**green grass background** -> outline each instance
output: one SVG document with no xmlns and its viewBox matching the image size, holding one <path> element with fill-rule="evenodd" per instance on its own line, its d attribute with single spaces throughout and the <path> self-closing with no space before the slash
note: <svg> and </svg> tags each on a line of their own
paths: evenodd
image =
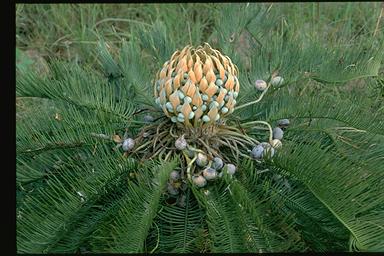
<svg viewBox="0 0 384 256">
<path fill-rule="evenodd" d="M 234 27 L 232 32 L 236 33 L 236 24 L 227 24 L 233 20 L 227 19 L 222 11 L 223 6 L 236 7 L 236 4 L 223 3 L 219 4 L 207 3 L 183 3 L 179 4 L 16 4 L 16 63 L 19 67 L 36 70 L 42 74 L 48 72 L 47 62 L 51 58 L 57 58 L 67 61 L 93 66 L 97 65 L 97 55 L 95 49 L 101 38 L 107 42 L 110 53 L 117 55 L 123 41 L 135 40 L 131 32 L 139 26 L 150 28 L 158 21 L 162 22 L 166 27 L 169 43 L 174 44 L 175 48 L 181 48 L 188 44 L 198 45 L 205 41 L 214 45 L 220 38 L 217 31 L 222 26 Z M 242 33 L 236 41 L 236 50 L 246 64 L 253 53 L 250 49 L 252 40 L 263 45 L 271 44 L 271 38 L 282 39 L 288 32 L 291 38 L 301 43 L 303 47 L 315 44 L 323 48 L 347 49 L 354 46 L 367 47 L 384 42 L 383 3 L 374 2 L 314 3 L 305 2 L 301 3 L 250 3 L 250 5 L 263 5 L 268 11 L 268 20 L 261 20 L 256 17 L 250 27 L 250 33 Z M 351 93 L 365 94 L 369 97 L 384 97 L 384 84 L 383 65 L 381 65 L 378 79 L 371 80 L 367 79 L 363 81 L 355 80 L 346 86 L 332 87 L 321 87 L 321 90 L 328 90 L 332 97 L 342 97 Z M 21 117 L 28 109 L 26 102 L 31 101 L 17 101 L 17 117 Z M 154 76 L 158 63 L 156 63 L 150 76 Z M 318 90 L 319 86 L 314 83 L 312 87 Z M 304 93 L 311 93 L 310 89 Z"/>
</svg>

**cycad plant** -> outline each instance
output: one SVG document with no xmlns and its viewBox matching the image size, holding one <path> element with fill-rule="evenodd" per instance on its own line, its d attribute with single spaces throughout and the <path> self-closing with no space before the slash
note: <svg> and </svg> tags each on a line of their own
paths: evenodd
<svg viewBox="0 0 384 256">
<path fill-rule="evenodd" d="M 222 4 L 205 6 L 212 17 L 204 28 L 191 28 L 192 22 L 179 34 L 172 29 L 180 23 L 164 19 L 131 27 L 129 40 L 123 40 L 118 51 L 113 51 L 107 40 L 101 39 L 94 53 L 97 57 L 97 64 L 73 62 L 53 58 L 49 59 L 49 72 L 42 74 L 18 65 L 16 89 L 18 100 L 27 103 L 32 97 L 47 101 L 53 109 L 45 109 L 39 104 L 30 104 L 28 114 L 16 123 L 17 177 L 17 251 L 22 253 L 117 252 L 294 252 L 317 251 L 384 251 L 384 117 L 382 64 L 384 48 L 381 34 L 369 38 L 338 36 L 336 42 L 328 42 L 315 33 L 299 34 L 293 25 L 271 11 L 271 6 L 258 4 Z M 181 5 L 185 13 L 199 10 L 200 5 Z M 172 6 L 155 11 L 171 13 L 178 8 Z"/>
</svg>

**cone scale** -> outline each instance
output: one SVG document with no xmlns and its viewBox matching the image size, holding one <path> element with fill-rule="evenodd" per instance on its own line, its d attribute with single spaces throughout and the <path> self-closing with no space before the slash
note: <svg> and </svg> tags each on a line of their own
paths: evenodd
<svg viewBox="0 0 384 256">
<path fill-rule="evenodd" d="M 154 93 L 157 103 L 168 117 L 175 123 L 182 123 L 186 126 L 191 126 L 198 127 L 209 124 L 214 124 L 222 118 L 232 113 L 236 104 L 236 99 L 238 95 L 240 87 L 238 76 L 238 69 L 232 62 L 229 57 L 222 54 L 217 50 L 211 48 L 210 44 L 206 43 L 196 48 L 189 46 L 184 47 L 181 51 L 174 52 L 170 60 L 165 62 L 161 70 L 157 73 L 154 88 Z"/>
</svg>

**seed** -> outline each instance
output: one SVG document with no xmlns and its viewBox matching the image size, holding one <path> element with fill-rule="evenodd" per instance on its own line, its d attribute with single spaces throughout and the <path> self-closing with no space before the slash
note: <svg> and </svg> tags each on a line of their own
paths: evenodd
<svg viewBox="0 0 384 256">
<path fill-rule="evenodd" d="M 183 99 L 185 96 L 183 92 L 182 91 L 178 91 L 179 97 L 181 99 Z"/>
<path fill-rule="evenodd" d="M 255 159 L 261 159 L 264 151 L 264 147 L 260 144 L 256 146 L 252 149 L 251 154 L 251 156 Z"/>
<path fill-rule="evenodd" d="M 184 195 L 182 195 L 178 197 L 177 201 L 177 205 L 183 208 L 186 206 L 186 196 Z"/>
<path fill-rule="evenodd" d="M 124 140 L 122 146 L 122 147 L 124 151 L 128 151 L 132 149 L 135 145 L 135 141 L 132 138 L 128 138 Z"/>
<path fill-rule="evenodd" d="M 268 146 L 270 147 L 266 147 L 264 152 L 263 153 L 263 157 L 273 157 L 275 152 L 274 148 L 270 145 Z"/>
<path fill-rule="evenodd" d="M 208 163 L 208 161 L 207 156 L 201 153 L 198 153 L 197 156 L 196 160 L 196 164 L 201 167 L 205 167 Z"/>
<path fill-rule="evenodd" d="M 215 170 L 220 170 L 223 166 L 223 162 L 221 158 L 217 157 L 214 157 L 213 160 L 212 164 L 212 168 L 217 169 Z"/>
<path fill-rule="evenodd" d="M 181 179 L 180 178 L 180 173 L 179 172 L 174 170 L 174 172 L 173 170 L 170 174 L 170 179 L 175 180 Z"/>
<path fill-rule="evenodd" d="M 187 102 L 188 104 L 192 102 L 192 101 L 191 97 L 187 96 L 184 98 L 184 102 Z"/>
<path fill-rule="evenodd" d="M 200 175 L 196 177 L 193 177 L 192 179 L 194 184 L 199 187 L 204 187 L 207 183 L 206 179 L 202 176 Z"/>
<path fill-rule="evenodd" d="M 184 137 L 184 135 L 182 135 L 182 136 L 178 138 L 175 142 L 175 147 L 180 150 L 184 150 L 187 146 L 187 142 Z"/>
<path fill-rule="evenodd" d="M 167 188 L 169 194 L 174 195 L 178 195 L 179 193 L 178 189 L 174 188 L 171 184 L 168 183 Z"/>
<path fill-rule="evenodd" d="M 228 108 L 227 107 L 223 107 L 221 110 L 222 113 L 225 114 L 228 112 Z"/>
<path fill-rule="evenodd" d="M 186 79 L 188 78 L 188 73 L 184 73 L 183 78 Z"/>
<path fill-rule="evenodd" d="M 274 77 L 271 81 L 271 84 L 275 87 L 277 87 L 283 84 L 284 80 L 282 77 L 278 76 Z"/>
<path fill-rule="evenodd" d="M 235 91 L 233 94 L 233 97 L 236 98 L 238 97 L 238 92 Z"/>
<path fill-rule="evenodd" d="M 154 121 L 154 117 L 148 114 L 146 115 L 145 115 L 143 119 L 144 119 L 144 122 L 149 123 L 153 122 Z"/>
<path fill-rule="evenodd" d="M 215 101 L 212 101 L 209 106 L 209 109 L 211 109 L 215 107 L 219 107 L 219 103 Z"/>
<path fill-rule="evenodd" d="M 194 112 L 190 112 L 188 118 L 191 119 L 195 116 L 195 113 Z"/>
<path fill-rule="evenodd" d="M 208 95 L 204 94 L 202 96 L 202 100 L 205 101 L 207 101 L 209 99 Z"/>
<path fill-rule="evenodd" d="M 173 107 L 171 103 L 172 102 L 167 102 L 165 106 L 166 106 L 166 107 L 169 112 L 173 112 Z"/>
<path fill-rule="evenodd" d="M 156 104 L 159 105 L 160 105 L 160 97 L 157 97 L 155 101 Z"/>
<path fill-rule="evenodd" d="M 256 80 L 255 84 L 255 88 L 260 91 L 264 91 L 267 87 L 267 83 L 263 80 Z"/>
<path fill-rule="evenodd" d="M 275 127 L 273 130 L 273 138 L 276 139 L 281 140 L 283 137 L 283 133 L 284 133 L 282 129 L 278 127 Z"/>
<path fill-rule="evenodd" d="M 215 83 L 217 86 L 222 86 L 223 85 L 223 81 L 221 79 L 217 79 Z"/>
<path fill-rule="evenodd" d="M 202 118 L 203 122 L 209 122 L 210 120 L 210 118 L 206 115 L 205 114 Z"/>
<path fill-rule="evenodd" d="M 174 124 L 175 123 L 177 122 L 177 117 L 173 116 L 172 115 L 171 120 Z"/>
<path fill-rule="evenodd" d="M 282 119 L 277 121 L 277 125 L 282 128 L 283 127 L 285 127 L 289 125 L 290 123 L 289 119 Z"/>
<path fill-rule="evenodd" d="M 282 142 L 281 141 L 277 139 L 273 139 L 270 144 L 271 144 L 272 147 L 276 149 L 280 148 L 282 146 Z"/>
<path fill-rule="evenodd" d="M 203 170 L 203 176 L 204 176 L 206 180 L 212 180 L 216 178 L 217 177 L 217 173 L 215 169 L 209 167 Z"/>
<path fill-rule="evenodd" d="M 227 173 L 231 175 L 233 175 L 236 171 L 236 166 L 232 164 L 226 164 L 227 169 Z"/>
<path fill-rule="evenodd" d="M 197 109 L 197 106 L 193 106 L 192 109 L 195 110 Z"/>
<path fill-rule="evenodd" d="M 176 110 L 177 112 L 181 112 L 182 106 L 183 105 L 178 105 L 176 108 Z"/>
<path fill-rule="evenodd" d="M 220 114 L 217 114 L 215 118 L 215 121 L 218 121 L 220 118 Z"/>
</svg>

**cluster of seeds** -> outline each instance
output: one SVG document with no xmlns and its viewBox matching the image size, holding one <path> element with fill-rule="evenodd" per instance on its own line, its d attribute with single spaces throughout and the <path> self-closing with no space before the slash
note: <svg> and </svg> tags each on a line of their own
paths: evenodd
<svg viewBox="0 0 384 256">
<path fill-rule="evenodd" d="M 271 80 L 271 82 L 270 82 L 272 86 L 277 87 L 281 86 L 284 82 L 284 79 L 280 76 L 274 76 Z M 255 87 L 258 91 L 262 91 L 266 90 L 268 86 L 266 82 L 263 80 L 256 80 L 255 83 Z"/>
<path fill-rule="evenodd" d="M 183 50 L 175 52 L 169 61 L 165 62 L 162 69 L 158 72 L 154 88 L 157 103 L 168 117 L 175 123 L 180 122 L 187 126 L 200 126 L 205 123 L 213 123 L 217 121 L 222 117 L 233 112 L 239 92 L 240 86 L 238 79 L 238 69 L 232 62 L 229 57 L 225 56 L 205 43 L 204 46 L 200 46 L 196 48 L 186 46 Z"/>
<path fill-rule="evenodd" d="M 275 153 L 275 150 L 281 147 L 282 146 L 282 142 L 281 141 L 283 138 L 284 131 L 283 131 L 289 124 L 289 120 L 287 119 L 280 119 L 282 120 L 278 120 L 277 124 L 278 126 L 274 128 L 273 127 L 272 138 L 273 138 L 269 143 L 267 142 L 263 142 L 253 147 L 251 151 L 250 149 L 250 154 L 253 159 L 261 159 L 265 157 L 273 157 Z"/>
<path fill-rule="evenodd" d="M 195 164 L 198 168 L 195 169 L 195 173 L 193 174 L 192 179 L 193 184 L 199 187 L 203 187 L 207 185 L 207 182 L 215 180 L 222 177 L 224 172 L 226 172 L 230 175 L 235 174 L 236 170 L 236 166 L 230 163 L 224 164 L 223 160 L 218 157 L 213 157 L 212 161 L 208 161 L 208 159 L 206 155 L 202 153 L 198 153 Z"/>
<path fill-rule="evenodd" d="M 154 91 L 155 101 L 161 108 L 165 115 L 156 119 L 147 113 L 143 118 L 145 125 L 134 138 L 129 138 L 127 129 L 122 138 L 116 134 L 112 136 L 113 141 L 117 144 L 116 149 L 121 148 L 124 152 L 124 156 L 134 155 L 144 161 L 158 158 L 166 161 L 175 156 L 181 160 L 179 167 L 171 172 L 167 184 L 167 194 L 181 206 L 185 204 L 185 192 L 189 184 L 199 187 L 204 187 L 227 174 L 231 176 L 235 174 L 236 166 L 232 162 L 242 156 L 258 160 L 275 156 L 275 150 L 281 147 L 284 131 L 289 124 L 289 119 L 279 120 L 276 127 L 272 130 L 271 126 L 265 121 L 254 121 L 243 123 L 239 127 L 218 121 L 230 114 L 234 111 L 240 87 L 237 68 L 228 57 L 206 44 L 195 48 L 188 46 L 179 51 L 175 52 L 158 73 L 155 80 Z M 263 92 L 257 100 L 248 102 L 236 108 L 239 109 L 259 102 L 270 86 L 278 87 L 284 82 L 283 78 L 272 74 L 268 84 L 262 80 L 256 80 L 255 85 L 256 89 Z M 255 128 L 253 124 L 260 124 L 267 125 L 270 131 L 269 142 L 260 142 L 246 133 Z M 111 137 L 103 134 L 94 134 L 94 136 L 104 139 L 110 139 Z M 246 154 L 247 149 L 251 156 Z"/>
<path fill-rule="evenodd" d="M 191 179 L 194 184 L 199 187 L 203 187 L 207 185 L 207 181 L 213 181 L 223 176 L 223 172 L 226 171 L 229 175 L 233 175 L 236 170 L 236 166 L 230 163 L 224 164 L 223 160 L 219 157 L 215 157 L 210 160 L 207 155 L 200 150 L 196 150 L 189 147 L 187 142 L 184 137 L 184 134 L 175 141 L 175 147 L 179 150 L 183 150 L 186 152 L 187 156 L 195 160 L 190 162 L 190 164 L 194 163 L 194 166 L 190 166 L 189 168 L 193 167 L 193 174 L 191 174 Z"/>
</svg>

